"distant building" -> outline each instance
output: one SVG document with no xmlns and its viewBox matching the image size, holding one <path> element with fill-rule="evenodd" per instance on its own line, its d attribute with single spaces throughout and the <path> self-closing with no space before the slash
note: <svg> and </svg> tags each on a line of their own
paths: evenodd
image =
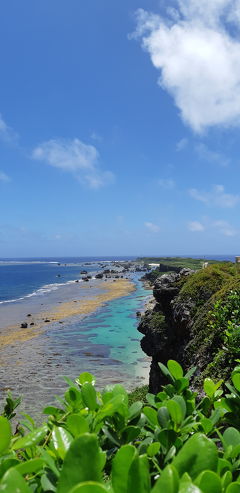
<svg viewBox="0 0 240 493">
<path fill-rule="evenodd" d="M 240 256 L 236 256 L 235 259 L 236 265 L 238 270 L 240 270 Z"/>
</svg>

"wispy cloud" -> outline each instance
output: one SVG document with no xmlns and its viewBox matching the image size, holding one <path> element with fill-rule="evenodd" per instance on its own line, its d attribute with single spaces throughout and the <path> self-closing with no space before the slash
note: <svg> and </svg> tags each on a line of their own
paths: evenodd
<svg viewBox="0 0 240 493">
<path fill-rule="evenodd" d="M 0 182 L 7 182 L 11 181 L 10 177 L 5 173 L 1 171 L 0 172 Z"/>
<path fill-rule="evenodd" d="M 192 232 L 201 232 L 205 231 L 207 232 L 211 232 L 211 233 L 215 231 L 215 234 L 219 234 L 224 236 L 231 237 L 238 235 L 240 231 L 235 227 L 231 225 L 228 221 L 220 219 L 216 220 L 211 219 L 206 217 L 207 218 L 203 218 L 203 220 L 199 221 L 197 220 L 188 222 L 187 225 L 188 230 Z"/>
<path fill-rule="evenodd" d="M 210 192 L 201 191 L 195 188 L 190 189 L 189 192 L 190 196 L 196 200 L 200 201 L 209 206 L 212 206 L 226 208 L 232 208 L 238 204 L 240 200 L 240 195 L 228 193 L 226 193 L 223 185 L 214 185 Z"/>
<path fill-rule="evenodd" d="M 84 143 L 78 139 L 69 140 L 59 139 L 52 139 L 39 145 L 33 150 L 32 157 L 34 159 L 44 162 L 49 165 L 71 173 L 82 183 L 84 183 L 91 188 L 96 189 L 113 182 L 114 180 L 113 172 L 101 170 L 99 166 L 99 154 L 95 146 Z"/>
<path fill-rule="evenodd" d="M 1 114 L 0 115 L 0 139 L 6 142 L 7 143 L 16 143 L 18 139 L 18 135 L 11 127 L 7 125 L 3 118 Z"/>
<path fill-rule="evenodd" d="M 211 163 L 215 163 L 216 164 L 224 167 L 229 165 L 230 161 L 224 154 L 214 151 L 208 148 L 205 144 L 201 143 L 195 146 L 195 150 L 198 154 L 199 158 Z"/>
<path fill-rule="evenodd" d="M 237 235 L 238 234 L 238 230 L 229 224 L 227 221 L 223 220 L 220 220 L 213 222 L 212 226 L 216 228 L 219 232 L 225 236 L 227 236 L 232 237 Z"/>
<path fill-rule="evenodd" d="M 175 188 L 175 184 L 176 185 L 174 180 L 172 179 L 159 179 L 158 182 L 159 186 L 164 189 L 169 190 L 173 190 L 171 189 Z"/>
<path fill-rule="evenodd" d="M 102 142 L 102 138 L 98 133 L 94 132 L 92 132 L 91 135 L 91 139 L 97 142 Z"/>
<path fill-rule="evenodd" d="M 187 138 L 183 138 L 179 140 L 176 145 L 176 150 L 179 152 L 184 150 L 188 145 L 188 140 Z"/>
<path fill-rule="evenodd" d="M 151 222 L 145 222 L 144 224 L 147 229 L 151 232 L 154 233 L 158 233 L 160 231 L 160 227 L 157 225 Z"/>
<path fill-rule="evenodd" d="M 201 222 L 197 221 L 190 221 L 188 224 L 188 229 L 193 232 L 203 232 L 205 229 L 204 225 Z"/>
<path fill-rule="evenodd" d="M 143 49 L 149 53 L 154 67 L 160 71 L 159 85 L 170 93 L 180 111 L 182 119 L 196 132 L 201 132 L 208 127 L 223 125 L 224 126 L 239 125 L 240 121 L 240 40 L 239 36 L 240 14 L 239 0 L 175 0 L 176 8 L 167 8 L 165 18 L 139 8 L 136 14 L 137 24 L 135 36 L 142 40 Z"/>
</svg>

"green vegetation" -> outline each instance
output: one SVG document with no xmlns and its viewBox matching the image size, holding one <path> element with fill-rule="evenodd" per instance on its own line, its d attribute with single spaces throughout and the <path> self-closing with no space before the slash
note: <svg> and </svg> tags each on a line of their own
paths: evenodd
<svg viewBox="0 0 240 493">
<path fill-rule="evenodd" d="M 204 262 L 208 262 L 209 265 L 218 263 L 218 261 L 214 260 L 202 259 L 198 259 L 179 257 L 142 257 L 137 259 L 137 261 L 141 261 L 147 264 L 152 263 L 168 265 L 169 266 L 185 268 L 190 268 L 194 270 L 201 269 L 203 265 Z"/>
<path fill-rule="evenodd" d="M 197 272 L 193 275 L 181 280 L 180 283 L 181 290 L 178 299 L 179 302 L 183 302 L 190 299 L 194 302 L 195 311 L 206 302 L 214 294 L 234 279 L 236 272 L 234 264 L 230 263 L 220 263 L 215 265 L 210 266 Z"/>
<path fill-rule="evenodd" d="M 129 406 L 133 404 L 134 402 L 138 401 L 142 401 L 143 403 L 147 403 L 146 396 L 147 395 L 149 390 L 148 385 L 143 385 L 143 386 L 135 388 L 133 391 L 129 392 L 128 397 L 128 402 Z"/>
<path fill-rule="evenodd" d="M 209 267 L 196 273 L 185 281 L 175 302 L 179 305 L 187 302 L 190 307 L 192 322 L 188 336 L 189 340 L 185 349 L 185 354 L 186 364 L 197 363 L 201 373 L 197 380 L 200 384 L 205 376 L 213 376 L 216 378 L 228 378 L 233 370 L 235 358 L 240 357 L 240 338 L 238 332 L 238 327 L 240 322 L 240 318 L 238 314 L 240 307 L 240 277 L 233 264 L 218 264 Z"/>
<path fill-rule="evenodd" d="M 166 366 L 158 364 L 169 381 L 157 395 L 147 394 L 147 406 L 138 400 L 129 405 L 127 392 L 121 385 L 107 386 L 102 393 L 96 391 L 94 377 L 86 372 L 74 381 L 68 380 L 69 387 L 65 394 L 60 407 L 48 406 L 43 412 L 49 419 L 38 428 L 27 413 L 13 434 L 10 423 L 18 401 L 13 401 L 10 395 L 0 420 L 0 492 L 11 493 L 108 493 L 240 493 L 240 365 L 235 368 L 231 376 L 232 384 L 205 378 L 202 398 L 197 401 L 197 394 L 191 390 L 190 380 L 195 368 L 184 375 L 182 367 L 175 360 L 169 360 Z"/>
</svg>

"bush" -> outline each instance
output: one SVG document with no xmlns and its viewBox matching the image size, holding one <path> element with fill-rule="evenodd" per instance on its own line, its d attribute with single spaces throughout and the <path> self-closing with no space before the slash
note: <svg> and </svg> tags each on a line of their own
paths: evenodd
<svg viewBox="0 0 240 493">
<path fill-rule="evenodd" d="M 138 401 L 129 406 L 127 391 L 121 385 L 107 386 L 101 393 L 95 390 L 95 378 L 90 373 L 83 373 L 75 382 L 68 380 L 69 387 L 61 401 L 61 407 L 49 406 L 43 412 L 49 419 L 37 428 L 32 418 L 26 415 L 13 434 L 10 423 L 18 402 L 9 397 L 0 420 L 0 492 L 11 493 L 49 492 L 64 493 L 179 493 L 222 493 L 239 493 L 240 486 L 240 365 L 232 373 L 232 384 L 226 383 L 226 393 L 222 390 L 223 381 L 215 382 L 207 377 L 204 382 L 204 396 L 197 402 L 197 394 L 192 391 L 189 384 L 194 369 L 184 375 L 182 368 L 176 361 L 169 360 L 167 366 L 160 364 L 160 368 L 169 381 L 157 395 L 147 394 L 147 406 Z"/>
</svg>

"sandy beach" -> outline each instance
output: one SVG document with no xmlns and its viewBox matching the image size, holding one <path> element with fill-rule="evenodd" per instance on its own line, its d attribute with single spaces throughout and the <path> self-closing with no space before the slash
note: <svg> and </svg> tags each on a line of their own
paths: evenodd
<svg viewBox="0 0 240 493">
<path fill-rule="evenodd" d="M 24 321 L 21 318 L 18 322 L 11 325 L 1 325 L 0 330 L 0 349 L 8 345 L 26 341 L 38 336 L 44 331 L 50 323 L 57 322 L 61 323 L 68 318 L 79 315 L 86 315 L 91 313 L 102 306 L 107 302 L 120 297 L 126 296 L 135 290 L 134 283 L 127 279 L 109 280 L 105 282 L 101 281 L 95 282 L 95 288 L 92 293 L 93 282 L 88 284 L 84 283 L 77 286 L 76 297 L 70 301 L 56 301 L 56 305 L 49 310 L 44 310 L 44 303 L 41 303 L 41 310 L 25 315 Z M 26 322 L 29 326 L 26 328 L 21 328 L 21 322 Z"/>
</svg>

